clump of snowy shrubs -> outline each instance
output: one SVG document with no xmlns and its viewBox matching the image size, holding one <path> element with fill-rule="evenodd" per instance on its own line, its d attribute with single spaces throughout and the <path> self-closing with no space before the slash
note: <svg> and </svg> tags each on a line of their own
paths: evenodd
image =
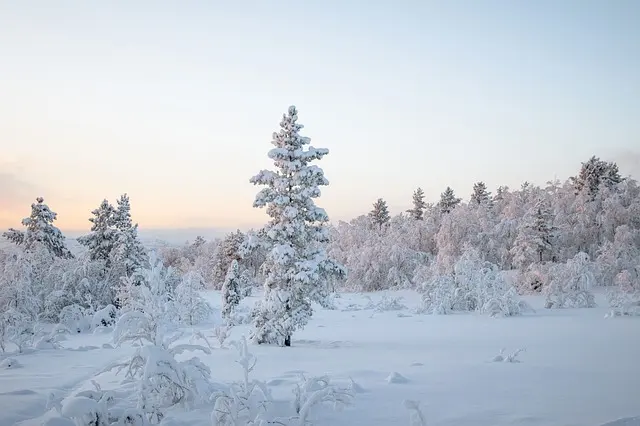
<svg viewBox="0 0 640 426">
<path fill-rule="evenodd" d="M 351 386 L 343 388 L 333 385 L 327 376 L 307 378 L 302 376 L 300 381 L 293 390 L 294 398 L 291 402 L 292 414 L 287 416 L 276 414 L 274 409 L 276 405 L 270 390 L 265 382 L 250 379 L 250 374 L 256 365 L 257 359 L 248 349 L 246 338 L 243 336 L 239 342 L 232 342 L 239 354 L 237 361 L 243 369 L 243 380 L 230 385 L 228 389 L 218 392 L 213 396 L 214 408 L 211 416 L 212 426 L 219 426 L 275 424 L 286 426 L 303 426 L 311 424 L 311 414 L 312 408 L 327 403 L 338 409 L 350 404 L 354 396 L 354 392 Z"/>
<path fill-rule="evenodd" d="M 200 351 L 208 354 L 211 350 L 204 346 L 192 344 L 174 344 L 183 335 L 176 332 L 171 320 L 175 317 L 174 305 L 171 301 L 171 294 L 161 262 L 152 257 L 150 270 L 143 270 L 144 284 L 128 287 L 132 292 L 124 309 L 125 311 L 119 319 L 113 333 L 114 341 L 119 345 L 126 342 L 135 343 L 139 345 L 132 357 L 122 362 L 110 366 L 108 370 L 125 371 L 126 381 L 135 381 L 137 385 L 137 408 L 144 412 L 150 422 L 158 422 L 163 418 L 165 409 L 176 406 L 186 407 L 206 401 L 213 388 L 210 378 L 210 369 L 196 357 L 182 361 L 177 361 L 176 356 L 185 352 Z"/>
<path fill-rule="evenodd" d="M 4 353 L 10 343 L 16 348 L 18 353 L 22 353 L 26 350 L 33 347 L 35 340 L 38 336 L 39 328 L 37 321 L 32 319 L 27 315 L 14 309 L 10 309 L 0 315 L 0 348 Z"/>
<path fill-rule="evenodd" d="M 615 283 L 616 287 L 608 292 L 608 300 L 611 310 L 607 317 L 620 316 L 640 316 L 640 268 L 632 271 L 626 270 L 619 273 L 615 278 Z"/>
<path fill-rule="evenodd" d="M 365 296 L 368 301 L 364 309 L 372 309 L 377 312 L 396 311 L 406 309 L 406 305 L 402 304 L 402 297 L 398 297 L 390 296 L 385 293 L 379 301 L 374 302 L 370 296 Z"/>
<path fill-rule="evenodd" d="M 586 253 L 581 252 L 577 254 L 565 264 L 559 264 L 552 267 L 550 271 L 551 278 L 549 283 L 544 292 L 546 297 L 545 308 L 591 308 L 596 307 L 595 298 L 591 290 L 595 282 L 594 266 Z"/>
<path fill-rule="evenodd" d="M 477 250 L 468 247 L 455 264 L 451 275 L 436 275 L 427 282 L 423 288 L 422 304 L 416 311 L 420 313 L 447 314 L 457 311 L 471 311 L 492 316 L 514 316 L 533 310 L 527 303 L 519 299 L 516 289 L 507 282 L 504 276 L 497 266 L 481 259 Z"/>
<path fill-rule="evenodd" d="M 492 360 L 492 362 L 498 362 L 517 363 L 521 363 L 517 358 L 521 352 L 525 352 L 525 348 L 520 348 L 513 352 L 509 354 L 505 355 L 506 348 L 502 348 L 499 353 L 499 354 L 495 356 Z"/>
</svg>

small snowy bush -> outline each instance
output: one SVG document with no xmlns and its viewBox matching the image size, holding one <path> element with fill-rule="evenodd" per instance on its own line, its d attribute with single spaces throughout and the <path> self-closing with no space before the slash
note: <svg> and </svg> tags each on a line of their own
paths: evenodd
<svg viewBox="0 0 640 426">
<path fill-rule="evenodd" d="M 117 315 L 117 311 L 114 305 L 110 304 L 103 308 L 96 311 L 93 315 L 91 321 L 91 325 L 94 330 L 100 327 L 111 327 L 115 325 Z"/>
<path fill-rule="evenodd" d="M 1 317 L 2 326 L 0 328 L 4 334 L 4 340 L 1 346 L 5 347 L 7 343 L 11 343 L 16 347 L 18 352 L 21 353 L 25 351 L 25 349 L 32 347 L 37 334 L 38 327 L 36 322 L 30 319 L 27 315 L 12 309 L 2 314 Z"/>
<path fill-rule="evenodd" d="M 243 369 L 243 381 L 232 384 L 227 391 L 220 391 L 213 395 L 214 408 L 211 416 L 212 426 L 228 426 L 261 424 L 261 415 L 265 412 L 267 403 L 271 402 L 272 398 L 265 382 L 248 379 L 258 359 L 248 350 L 247 339 L 243 336 L 240 342 L 233 342 L 240 356 L 236 361 Z"/>
<path fill-rule="evenodd" d="M 59 315 L 60 323 L 62 324 L 71 330 L 79 333 L 88 331 L 91 326 L 87 317 L 87 310 L 78 304 L 73 304 L 63 307 Z"/>
<path fill-rule="evenodd" d="M 218 342 L 219 346 L 221 349 L 226 347 L 226 343 L 230 336 L 231 327 L 224 325 L 219 325 L 214 327 L 214 336 Z"/>
<path fill-rule="evenodd" d="M 137 382 L 138 408 L 145 413 L 149 421 L 158 422 L 163 418 L 166 409 L 176 406 L 186 407 L 206 401 L 213 388 L 210 378 L 210 369 L 196 357 L 183 361 L 176 361 L 176 355 L 197 350 L 209 354 L 210 350 L 206 347 L 194 344 L 174 344 L 183 335 L 171 332 L 174 328 L 171 322 L 175 315 L 167 287 L 166 275 L 158 272 L 143 271 L 145 284 L 131 287 L 131 293 L 127 304 L 128 309 L 118 320 L 113 333 L 114 341 L 119 345 L 127 342 L 140 344 L 131 358 L 111 366 L 107 369 L 125 370 L 126 379 Z M 163 267 L 155 265 L 154 269 Z"/>
<path fill-rule="evenodd" d="M 608 292 L 608 302 L 611 310 L 607 317 L 620 316 L 640 316 L 640 279 L 639 268 L 632 271 L 624 270 L 617 275 L 614 282 L 616 287 Z"/>
<path fill-rule="evenodd" d="M 595 282 L 594 267 L 587 254 L 582 252 L 567 261 L 566 264 L 555 265 L 551 270 L 551 281 L 549 285 L 545 290 L 546 299 L 545 308 L 591 308 L 596 307 L 595 298 L 591 290 Z"/>
<path fill-rule="evenodd" d="M 372 309 L 377 312 L 394 311 L 406 309 L 406 306 L 402 302 L 402 297 L 396 297 L 390 296 L 385 293 L 379 301 L 375 302 L 369 296 L 365 296 L 368 300 L 368 302 L 364 309 Z"/>
<path fill-rule="evenodd" d="M 427 425 L 425 417 L 420 408 L 420 403 L 417 401 L 409 400 L 405 400 L 403 403 L 404 407 L 409 411 L 410 415 L 410 419 L 409 426 L 425 426 Z"/>
<path fill-rule="evenodd" d="M 201 276 L 194 272 L 188 272 L 182 279 L 180 283 L 176 288 L 174 294 L 174 302 L 179 320 L 182 324 L 192 326 L 200 323 L 208 319 L 211 315 L 213 310 L 207 301 L 200 295 L 199 290 L 204 287 L 204 282 Z"/>
<path fill-rule="evenodd" d="M 301 381 L 294 389 L 294 398 L 291 403 L 294 413 L 287 417 L 273 415 L 270 408 L 274 402 L 270 390 L 265 382 L 249 379 L 250 375 L 258 360 L 248 349 L 247 341 L 244 336 L 239 342 L 232 342 L 240 354 L 237 362 L 241 365 L 243 372 L 243 380 L 231 385 L 228 390 L 218 392 L 213 396 L 214 404 L 211 420 L 213 426 L 261 425 L 274 424 L 285 426 L 305 426 L 311 424 L 311 409 L 326 403 L 332 404 L 334 408 L 338 409 L 351 403 L 354 395 L 354 387 L 350 386 L 343 389 L 332 385 L 328 377 L 315 377 L 307 379 L 302 376 Z"/>
</svg>

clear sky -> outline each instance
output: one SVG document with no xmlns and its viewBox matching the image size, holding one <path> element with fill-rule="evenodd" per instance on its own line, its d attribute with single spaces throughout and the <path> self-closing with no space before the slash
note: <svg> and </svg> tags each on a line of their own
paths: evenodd
<svg viewBox="0 0 640 426">
<path fill-rule="evenodd" d="M 640 0 L 374 1 L 47 1 L 1 1 L 0 6 L 0 228 L 16 226 L 39 194 L 59 215 L 58 225 L 64 230 L 88 229 L 90 212 L 105 197 L 114 202 L 119 193 L 130 193 L 134 217 L 143 228 L 244 227 L 263 224 L 264 212 L 251 208 L 256 189 L 248 179 L 271 162 L 265 157 L 284 110 L 295 103 L 312 145 L 331 149 L 320 163 L 331 183 L 318 201 L 335 221 L 367 212 L 377 197 L 385 198 L 395 214 L 409 206 L 412 191 L 419 185 L 433 201 L 448 184 L 467 199 L 474 181 L 484 180 L 492 190 L 502 183 L 516 188 L 524 179 L 538 183 L 575 174 L 581 162 L 594 154 L 619 163 L 623 173 L 638 176 L 640 152 Z"/>
</svg>

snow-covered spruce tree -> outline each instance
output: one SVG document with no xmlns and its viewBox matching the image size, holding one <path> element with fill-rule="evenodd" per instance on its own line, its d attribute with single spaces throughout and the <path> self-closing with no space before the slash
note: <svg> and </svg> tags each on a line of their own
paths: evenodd
<svg viewBox="0 0 640 426">
<path fill-rule="evenodd" d="M 74 257 L 65 245 L 65 238 L 61 232 L 53 223 L 57 218 L 57 214 L 50 209 L 42 197 L 38 197 L 31 207 L 32 211 L 30 217 L 23 219 L 22 224 L 26 227 L 26 231 L 21 231 L 11 228 L 2 235 L 12 242 L 23 247 L 28 252 L 34 250 L 35 244 L 41 244 L 51 253 L 56 257 L 67 258 Z"/>
<path fill-rule="evenodd" d="M 469 204 L 474 205 L 485 205 L 491 203 L 491 193 L 487 189 L 486 184 L 481 181 L 473 184 L 473 194 L 472 192 Z"/>
<path fill-rule="evenodd" d="M 390 216 L 386 201 L 380 198 L 373 204 L 373 208 L 369 215 L 372 224 L 379 229 L 381 229 L 387 225 L 390 220 Z"/>
<path fill-rule="evenodd" d="M 228 272 L 222 288 L 222 317 L 227 323 L 232 324 L 233 322 L 233 316 L 235 309 L 239 304 L 244 293 L 244 288 L 250 284 L 247 275 L 242 273 L 237 260 L 233 260 Z"/>
<path fill-rule="evenodd" d="M 208 284 L 214 289 L 221 289 L 230 266 L 234 260 L 240 260 L 241 257 L 239 251 L 242 244 L 246 237 L 240 230 L 238 230 L 227 235 L 218 246 L 213 261 L 213 282 Z"/>
<path fill-rule="evenodd" d="M 450 213 L 456 206 L 460 204 L 461 200 L 460 198 L 456 197 L 454 192 L 452 188 L 447 187 L 445 191 L 441 195 L 440 200 L 437 205 L 443 214 Z"/>
<path fill-rule="evenodd" d="M 213 311 L 208 302 L 198 292 L 204 288 L 204 282 L 201 276 L 197 272 L 191 271 L 185 274 L 182 278 L 180 284 L 175 288 L 173 300 L 176 308 L 178 317 L 181 323 L 187 325 L 192 326 L 200 323 L 209 318 Z"/>
<path fill-rule="evenodd" d="M 101 203 L 99 207 L 91 212 L 94 217 L 88 219 L 92 224 L 91 233 L 76 239 L 79 243 L 87 247 L 90 259 L 94 261 L 99 260 L 104 261 L 108 268 L 111 260 L 111 254 L 117 242 L 118 234 L 114 222 L 116 210 L 105 198 Z"/>
<path fill-rule="evenodd" d="M 412 200 L 413 204 L 413 208 L 406 211 L 411 215 L 411 217 L 417 220 L 423 220 L 424 213 L 426 206 L 424 199 L 424 191 L 420 187 L 415 190 L 413 194 Z"/>
<path fill-rule="evenodd" d="M 614 162 L 609 163 L 601 160 L 596 156 L 592 156 L 588 161 L 582 163 L 581 169 L 578 175 L 572 179 L 576 192 L 579 193 L 585 191 L 592 200 L 598 191 L 601 185 L 611 188 L 623 181 L 619 173 L 618 166 Z"/>
<path fill-rule="evenodd" d="M 117 232 L 117 239 L 113 248 L 111 261 L 114 267 L 118 268 L 122 277 L 135 277 L 134 282 L 140 285 L 140 276 L 139 271 L 148 266 L 148 256 L 145 248 L 139 240 L 137 231 L 138 225 L 132 223 L 130 211 L 130 201 L 128 195 L 124 193 L 117 201 L 118 206 L 113 217 L 113 222 Z"/>
<path fill-rule="evenodd" d="M 271 220 L 265 227 L 265 239 L 270 248 L 265 265 L 267 274 L 264 286 L 264 295 L 254 311 L 253 340 L 259 343 L 273 343 L 290 347 L 292 333 L 306 325 L 312 314 L 312 302 L 327 305 L 329 293 L 327 283 L 328 277 L 335 274 L 343 276 L 346 272 L 342 266 L 326 256 L 325 247 L 329 234 L 325 224 L 329 221 L 325 210 L 316 206 L 313 199 L 320 196 L 320 186 L 329 185 L 322 169 L 310 163 L 327 155 L 329 150 L 309 147 L 305 151 L 304 147 L 310 143 L 310 139 L 299 134 L 303 126 L 297 122 L 298 112 L 292 105 L 280 123 L 281 130 L 273 135 L 272 144 L 276 147 L 267 154 L 274 162 L 277 171 L 264 170 L 250 180 L 254 185 L 266 185 L 256 196 L 254 207 L 266 207 Z"/>
<path fill-rule="evenodd" d="M 540 263 L 546 260 L 553 260 L 553 245 L 556 229 L 553 224 L 553 213 L 547 201 L 541 198 L 536 204 L 525 216 L 518 230 L 518 233 L 511 250 L 514 260 L 514 265 L 523 270 L 533 263 Z"/>
</svg>

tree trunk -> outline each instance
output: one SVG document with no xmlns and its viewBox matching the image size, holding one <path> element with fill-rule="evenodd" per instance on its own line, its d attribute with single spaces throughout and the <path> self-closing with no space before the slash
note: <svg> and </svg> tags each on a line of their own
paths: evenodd
<svg viewBox="0 0 640 426">
<path fill-rule="evenodd" d="M 291 336 L 287 336 L 285 337 L 284 346 L 286 347 L 290 347 L 291 345 Z"/>
</svg>

